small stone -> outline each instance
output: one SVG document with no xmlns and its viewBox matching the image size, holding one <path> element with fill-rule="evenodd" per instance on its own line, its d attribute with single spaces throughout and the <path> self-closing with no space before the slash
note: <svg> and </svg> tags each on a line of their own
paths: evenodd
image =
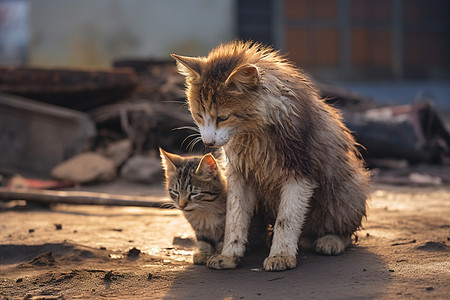
<svg viewBox="0 0 450 300">
<path fill-rule="evenodd" d="M 116 279 L 113 275 L 113 271 L 111 270 L 107 272 L 103 278 L 106 281 L 111 281 L 112 279 Z"/>
<path fill-rule="evenodd" d="M 389 272 L 396 272 L 392 269 L 390 269 Z"/>
<path fill-rule="evenodd" d="M 252 268 L 251 271 L 254 272 L 261 272 L 265 270 L 262 268 Z"/>
<path fill-rule="evenodd" d="M 34 233 L 35 231 L 35 229 L 29 229 L 28 232 L 30 233 Z"/>
<path fill-rule="evenodd" d="M 434 291 L 434 287 L 428 287 L 427 286 L 426 291 L 431 292 L 429 291 Z"/>
<path fill-rule="evenodd" d="M 20 283 L 23 282 L 23 278 L 18 278 L 16 281 L 16 283 Z"/>
<path fill-rule="evenodd" d="M 55 225 L 55 229 L 58 230 L 62 230 L 62 224 L 53 224 Z"/>
<path fill-rule="evenodd" d="M 161 165 L 160 159 L 154 157 L 139 155 L 137 155 L 130 158 L 124 165 L 121 170 L 121 177 L 126 179 L 132 181 L 147 183 L 160 183 L 163 177 L 163 171 Z"/>
<path fill-rule="evenodd" d="M 368 270 L 365 268 L 364 267 L 362 271 L 364 271 L 364 272 Z"/>
<path fill-rule="evenodd" d="M 173 240 L 173 245 L 180 246 L 184 248 L 191 248 L 195 246 L 195 241 L 194 239 L 190 237 L 186 238 L 178 237 L 174 237 Z"/>
<path fill-rule="evenodd" d="M 125 140 L 121 140 L 113 142 L 106 147 L 106 148 L 98 150 L 99 153 L 112 161 L 116 167 L 118 167 L 122 165 L 132 153 L 133 149 L 131 141 L 127 139 L 123 139 Z"/>
<path fill-rule="evenodd" d="M 153 277 L 153 276 L 150 272 L 147 277 L 147 280 L 151 280 Z"/>
<path fill-rule="evenodd" d="M 55 166 L 51 172 L 51 176 L 59 180 L 64 180 L 76 183 L 85 183 L 99 181 L 110 181 L 116 178 L 116 167 L 112 161 L 94 152 L 85 152 L 77 155 L 62 163 Z"/>
<path fill-rule="evenodd" d="M 133 248 L 129 250 L 127 256 L 130 257 L 136 257 L 140 255 L 141 252 L 142 251 L 134 247 Z"/>
</svg>

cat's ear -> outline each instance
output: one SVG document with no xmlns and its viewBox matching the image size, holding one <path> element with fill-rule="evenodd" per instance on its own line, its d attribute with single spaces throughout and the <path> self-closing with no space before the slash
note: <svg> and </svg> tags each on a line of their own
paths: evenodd
<svg viewBox="0 0 450 300">
<path fill-rule="evenodd" d="M 161 148 L 159 148 L 160 152 L 162 166 L 165 171 L 166 175 L 169 173 L 175 172 L 177 163 L 182 159 L 181 157 L 175 154 L 169 153 L 165 151 Z"/>
<path fill-rule="evenodd" d="M 197 174 L 203 174 L 209 176 L 214 176 L 217 174 L 218 170 L 218 166 L 216 161 L 212 154 L 208 153 L 203 156 L 195 172 Z"/>
<path fill-rule="evenodd" d="M 231 89 L 240 92 L 245 92 L 245 90 L 250 89 L 254 87 L 258 84 L 259 80 L 259 71 L 256 66 L 251 64 L 247 64 L 238 68 L 231 73 L 225 82 L 225 85 Z"/>
<path fill-rule="evenodd" d="M 185 76 L 190 76 L 199 77 L 201 73 L 202 65 L 203 62 L 201 58 L 196 57 L 192 57 L 182 56 L 174 54 L 170 55 L 176 60 L 178 69 L 181 74 Z"/>
</svg>

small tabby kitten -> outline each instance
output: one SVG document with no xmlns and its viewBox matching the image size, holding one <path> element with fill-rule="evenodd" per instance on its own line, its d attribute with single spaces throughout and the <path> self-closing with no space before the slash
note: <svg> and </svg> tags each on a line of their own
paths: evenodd
<svg viewBox="0 0 450 300">
<path fill-rule="evenodd" d="M 175 207 L 183 211 L 184 215 L 191 225 L 195 232 L 197 240 L 196 247 L 193 258 L 195 264 L 206 264 L 209 257 L 216 253 L 220 253 L 222 249 L 225 225 L 226 211 L 226 201 L 227 197 L 225 172 L 212 154 L 207 154 L 203 156 L 196 156 L 184 157 L 174 154 L 172 154 L 160 149 L 162 164 L 165 171 L 166 183 L 166 187 L 174 203 Z"/>
</svg>

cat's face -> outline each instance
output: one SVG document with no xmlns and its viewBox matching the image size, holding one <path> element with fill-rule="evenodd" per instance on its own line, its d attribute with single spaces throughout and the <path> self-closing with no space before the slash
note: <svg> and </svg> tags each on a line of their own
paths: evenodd
<svg viewBox="0 0 450 300">
<path fill-rule="evenodd" d="M 203 142 L 209 146 L 223 146 L 229 142 L 232 137 L 238 134 L 244 134 L 257 128 L 260 118 L 264 116 L 257 104 L 255 91 L 259 88 L 259 77 L 258 68 L 254 65 L 226 59 L 219 61 L 212 59 L 182 57 L 174 55 L 182 72 L 186 75 L 187 85 L 187 95 L 192 116 L 199 128 Z"/>
<path fill-rule="evenodd" d="M 226 192 L 226 185 L 225 180 L 217 163 L 213 156 L 210 153 L 203 156 L 182 157 L 175 154 L 168 153 L 160 148 L 162 164 L 165 171 L 166 181 L 166 187 L 173 202 L 175 207 L 186 212 L 205 209 L 214 204 L 214 202 Z"/>
</svg>

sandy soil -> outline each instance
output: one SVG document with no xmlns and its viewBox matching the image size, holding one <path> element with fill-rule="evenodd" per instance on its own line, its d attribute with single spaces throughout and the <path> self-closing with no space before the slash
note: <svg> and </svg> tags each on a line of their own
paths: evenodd
<svg viewBox="0 0 450 300">
<path fill-rule="evenodd" d="M 343 255 L 332 257 L 321 256 L 310 253 L 300 253 L 297 269 L 275 273 L 263 272 L 260 268 L 267 252 L 262 250 L 248 254 L 239 269 L 223 271 L 209 270 L 205 267 L 192 265 L 192 231 L 180 212 L 173 210 L 146 208 L 93 207 L 61 205 L 50 208 L 31 206 L 21 206 L 21 202 L 11 203 L 0 210 L 0 299 L 96 299 L 100 298 L 137 299 L 291 299 L 295 298 L 322 299 L 448 299 L 450 292 L 450 187 L 430 188 L 382 186 L 374 186 L 373 196 L 364 229 L 358 233 L 358 243 Z M 120 186 L 112 184 L 102 190 L 126 194 L 152 194 L 165 201 L 162 189 L 142 186 Z"/>
</svg>

